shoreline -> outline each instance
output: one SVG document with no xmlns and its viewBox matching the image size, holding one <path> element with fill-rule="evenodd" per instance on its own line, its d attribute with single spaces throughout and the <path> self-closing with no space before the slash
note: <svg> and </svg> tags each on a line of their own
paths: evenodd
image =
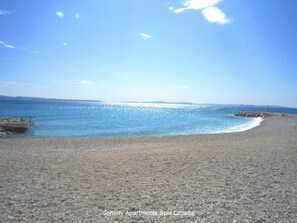
<svg viewBox="0 0 297 223">
<path fill-rule="evenodd" d="M 18 137 L 14 137 L 12 133 L 10 133 L 5 136 L 0 137 L 0 141 L 3 140 L 13 140 L 11 141 L 17 140 L 21 140 L 19 141 L 26 140 L 55 140 L 53 141 L 60 140 L 111 140 L 132 139 L 137 139 L 150 138 L 148 139 L 154 138 L 158 139 L 163 138 L 180 137 L 197 136 L 212 135 L 225 134 L 242 133 L 256 128 L 261 126 L 263 122 L 264 123 L 265 119 L 262 118 L 261 121 L 257 121 L 258 125 L 252 125 L 252 127 L 250 128 L 245 129 L 241 130 L 241 129 L 233 131 L 229 131 L 228 129 L 216 132 L 191 134 L 168 135 L 154 136 L 149 135 L 139 136 L 132 136 L 112 137 L 63 137 L 59 138 L 55 137 L 51 138 L 52 137 L 38 137 L 34 138 Z M 230 128 L 236 128 L 243 125 L 241 125 L 232 127 Z M 17 134 L 21 134 L 23 133 L 19 133 Z M 252 118 L 255 119 L 257 118 Z"/>
<path fill-rule="evenodd" d="M 77 142 L 82 141 L 86 142 L 87 141 L 98 141 L 96 140 L 103 141 L 123 141 L 136 140 L 134 141 L 143 140 L 154 140 L 159 141 L 163 139 L 166 141 L 166 140 L 170 140 L 171 138 L 204 137 L 215 135 L 217 136 L 219 135 L 244 133 L 260 127 L 266 120 L 270 118 L 271 117 L 266 117 L 268 118 L 261 118 L 261 121 L 257 122 L 260 123 L 247 129 L 236 131 L 228 131 L 228 129 L 224 131 L 214 132 L 209 133 L 189 134 L 170 135 L 154 136 L 134 136 L 112 137 L 78 137 L 55 138 L 47 137 L 49 138 L 44 137 L 36 138 L 23 138 L 15 137 L 14 138 L 12 134 L 2 137 L 0 137 L 0 143 L 2 139 L 4 142 L 5 140 L 12 141 L 50 141 L 56 142 L 59 141 L 64 141 L 66 142 L 73 141 Z M 297 113 L 296 115 L 293 114 L 292 115 L 297 117 Z M 291 115 L 292 114 L 287 114 L 287 115 Z M 253 119 L 257 119 L 255 118 L 250 118 Z M 233 127 L 237 127 L 239 126 L 235 126 Z"/>
<path fill-rule="evenodd" d="M 149 137 L 158 137 L 156 138 L 162 137 L 179 136 L 200 135 L 218 134 L 227 133 L 231 133 L 244 132 L 257 127 L 261 125 L 261 124 L 265 119 L 265 117 L 258 116 L 254 117 L 248 117 L 244 116 L 240 117 L 235 114 L 234 115 L 235 117 L 251 119 L 254 119 L 246 123 L 230 127 L 224 130 L 220 130 L 212 132 L 206 133 L 189 133 L 173 135 L 159 135 L 161 136 L 153 135 L 147 135 L 131 136 L 103 137 L 98 136 L 96 137 L 63 137 L 59 138 L 55 137 L 31 137 L 25 138 L 27 137 L 16 136 L 12 133 L 6 134 L 6 132 L 2 132 L 4 133 L 0 135 L 0 140 L 2 139 L 15 140 L 30 139 L 34 140 L 41 139 L 56 139 L 54 140 L 63 139 L 115 139 L 120 138 L 118 139 L 127 138 Z M 273 113 L 274 116 L 281 115 L 285 114 L 283 113 Z"/>
<path fill-rule="evenodd" d="M 201 222 L 242 222 L 297 222 L 296 188 L 297 184 L 296 174 L 297 164 L 297 115 L 288 115 L 284 117 L 276 116 L 268 117 L 258 126 L 245 132 L 177 136 L 120 138 L 85 138 L 49 139 L 0 139 L 0 216 L 4 222 L 70 221 L 95 222 Z M 146 216 L 145 213 L 154 213 Z"/>
<path fill-rule="evenodd" d="M 225 130 L 220 131 L 212 133 L 208 133 L 210 134 L 219 133 L 229 133 L 244 132 L 252 129 L 257 127 L 261 125 L 261 124 L 265 119 L 266 118 L 259 117 L 256 117 L 252 118 L 248 118 L 250 119 L 254 119 L 248 123 L 243 124 L 231 127 Z"/>
</svg>

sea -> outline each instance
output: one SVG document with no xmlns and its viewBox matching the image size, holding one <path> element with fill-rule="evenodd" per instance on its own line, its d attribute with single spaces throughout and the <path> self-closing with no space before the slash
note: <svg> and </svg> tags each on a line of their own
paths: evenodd
<svg viewBox="0 0 297 223">
<path fill-rule="evenodd" d="M 130 102 L 112 103 L 92 101 L 56 100 L 41 99 L 37 100 L 15 98 L 11 99 L 0 99 L 0 117 L 22 117 L 28 120 L 30 119 L 35 122 L 35 126 L 24 133 L 15 133 L 6 138 L 65 138 L 123 137 L 146 136 L 160 136 L 219 133 L 244 131 L 257 126 L 261 123 L 262 118 L 249 118 L 235 117 L 234 114 L 241 111 L 264 111 L 281 112 L 297 114 L 297 108 L 290 108 L 270 106 L 236 105 L 190 104 L 192 103 L 168 103 L 160 102 L 142 103 Z"/>
</svg>

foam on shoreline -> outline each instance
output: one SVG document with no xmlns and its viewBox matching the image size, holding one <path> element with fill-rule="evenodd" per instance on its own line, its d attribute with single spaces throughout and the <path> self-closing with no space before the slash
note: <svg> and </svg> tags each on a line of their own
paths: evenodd
<svg viewBox="0 0 297 223">
<path fill-rule="evenodd" d="M 256 117 L 258 118 L 251 118 L 251 121 L 247 122 L 249 123 L 246 123 L 239 125 L 231 127 L 225 130 L 214 132 L 217 133 L 225 133 L 238 132 L 242 132 L 256 127 L 259 126 L 264 119 L 260 117 Z"/>
</svg>

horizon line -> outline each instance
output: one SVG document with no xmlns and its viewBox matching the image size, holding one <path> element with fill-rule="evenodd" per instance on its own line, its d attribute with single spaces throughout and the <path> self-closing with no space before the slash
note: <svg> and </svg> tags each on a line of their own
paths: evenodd
<svg viewBox="0 0 297 223">
<path fill-rule="evenodd" d="M 110 103 L 139 103 L 166 104 L 179 104 L 198 105 L 208 105 L 227 106 L 246 106 L 265 107 L 277 107 L 282 108 L 297 109 L 297 107 L 287 106 L 274 105 L 266 104 L 268 105 L 260 104 L 239 104 L 231 103 L 227 104 L 221 103 L 206 103 L 186 102 L 188 101 L 182 102 L 174 102 L 158 100 L 154 101 L 126 101 L 128 100 L 120 101 L 109 101 L 90 99 L 76 99 L 58 98 L 44 97 L 24 96 L 14 96 L 0 95 L 0 99 L 3 98 L 16 98 L 30 99 L 47 100 L 51 100 L 70 101 L 86 101 L 91 102 Z"/>
</svg>

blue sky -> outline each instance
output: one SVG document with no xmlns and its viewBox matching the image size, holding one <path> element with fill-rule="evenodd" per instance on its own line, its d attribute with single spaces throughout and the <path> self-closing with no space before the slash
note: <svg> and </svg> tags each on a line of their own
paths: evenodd
<svg viewBox="0 0 297 223">
<path fill-rule="evenodd" d="M 297 1 L 293 0 L 276 1 L 266 0 L 197 0 L 175 1 L 145 0 L 86 0 L 0 0 L 0 95 L 82 99 L 92 99 L 108 101 L 123 101 L 127 100 L 150 101 L 156 100 L 173 101 L 186 101 L 200 103 L 265 104 L 297 107 L 297 17 Z"/>
</svg>

